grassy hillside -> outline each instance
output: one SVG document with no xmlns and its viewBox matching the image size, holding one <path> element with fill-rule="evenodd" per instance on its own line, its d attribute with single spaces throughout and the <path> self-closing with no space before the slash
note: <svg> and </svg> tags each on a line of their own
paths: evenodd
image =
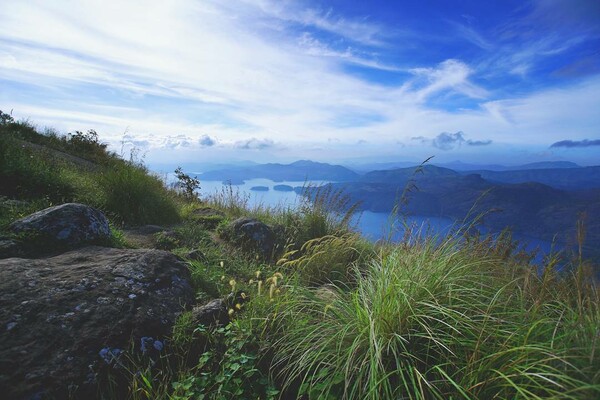
<svg viewBox="0 0 600 400">
<path fill-rule="evenodd" d="M 231 188 L 201 203 L 164 188 L 141 164 L 110 155 L 92 132 L 62 138 L 52 133 L 39 134 L 31 125 L 7 121 L 0 125 L 0 165 L 3 201 L 2 223 L 30 211 L 64 201 L 82 201 L 105 210 L 113 222 L 171 224 L 176 235 L 156 238 L 156 245 L 187 258 L 190 250 L 200 250 L 205 257 L 188 261 L 198 302 L 237 293 L 229 311 L 232 322 L 226 326 L 212 327 L 194 324 L 191 311 L 181 314 L 165 354 L 155 361 L 131 355 L 115 373 L 128 380 L 127 397 L 137 399 L 491 399 L 588 399 L 600 397 L 600 293 L 589 276 L 590 264 L 578 258 L 563 273 L 555 271 L 556 258 L 548 259 L 543 273 L 530 264 L 531 255 L 515 252 L 516 245 L 506 233 L 495 239 L 470 235 L 468 226 L 446 237 L 420 236 L 409 232 L 400 244 L 366 242 L 348 227 L 348 198 L 333 190 L 318 192 L 313 203 L 305 202 L 297 209 L 248 207 L 247 198 Z M 267 259 L 245 251 L 229 233 L 229 222 L 240 216 L 253 216 L 275 228 L 282 245 Z M 99 386 L 99 398 L 118 398 L 110 376 Z M 223 213 L 206 216 L 207 207 Z"/>
<path fill-rule="evenodd" d="M 147 169 L 134 159 L 124 160 L 116 155 L 106 151 L 106 146 L 99 141 L 96 131 L 76 132 L 68 136 L 61 136 L 52 131 L 38 133 L 34 126 L 26 122 L 15 122 L 6 117 L 0 127 L 0 196 L 28 201 L 25 203 L 4 203 L 0 212 L 0 224 L 7 224 L 11 218 L 38 209 L 67 202 L 82 202 L 103 210 L 117 224 L 173 223 L 179 220 L 178 207 L 178 194 L 165 188 L 161 179 L 148 173 Z"/>
</svg>

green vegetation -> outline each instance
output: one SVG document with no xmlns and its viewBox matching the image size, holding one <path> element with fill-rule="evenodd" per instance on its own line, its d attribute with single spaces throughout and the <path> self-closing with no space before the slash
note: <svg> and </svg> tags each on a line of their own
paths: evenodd
<svg viewBox="0 0 600 400">
<path fill-rule="evenodd" d="M 497 238 L 475 236 L 462 229 L 443 237 L 409 232 L 402 243 L 372 244 L 356 235 L 349 224 L 353 208 L 342 194 L 331 190 L 311 192 L 311 199 L 294 208 L 248 207 L 248 198 L 231 188 L 201 203 L 194 197 L 167 189 L 139 163 L 124 161 L 106 151 L 92 133 L 75 139 L 36 133 L 32 125 L 15 122 L 0 113 L 0 171 L 4 200 L 0 209 L 2 227 L 15 218 L 61 201 L 81 201 L 99 207 L 116 223 L 173 223 L 171 232 L 156 235 L 155 244 L 185 258 L 195 250 L 203 255 L 187 259 L 198 303 L 238 294 L 245 300 L 229 304 L 228 314 L 233 322 L 220 327 L 195 324 L 192 311 L 181 314 L 161 359 L 129 359 L 119 371 L 128 382 L 129 399 L 254 399 L 298 398 L 309 399 L 588 399 L 600 397 L 600 293 L 591 276 L 591 265 L 579 256 L 559 272 L 557 256 L 548 258 L 542 270 L 531 264 L 531 255 L 515 252 L 516 246 L 507 232 Z M 267 260 L 250 255 L 228 241 L 229 223 L 242 215 L 257 218 L 273 227 L 285 243 Z M 116 392 L 109 386 L 100 388 L 101 396 L 111 398 Z M 112 227 L 121 243 L 126 242 L 122 232 Z"/>
<path fill-rule="evenodd" d="M 81 202 L 101 209 L 117 224 L 161 224 L 177 222 L 180 218 L 178 205 L 183 199 L 177 192 L 167 190 L 159 178 L 150 174 L 142 164 L 133 160 L 125 161 L 116 155 L 106 151 L 106 145 L 99 142 L 97 133 L 91 130 L 86 133 L 79 132 L 66 136 L 61 136 L 51 130 L 40 134 L 29 122 L 15 122 L 3 112 L 0 127 L 0 195 L 29 201 L 27 208 L 42 208 L 67 202 Z M 0 221 L 5 224 L 23 212 L 17 208 L 3 207 Z"/>
</svg>

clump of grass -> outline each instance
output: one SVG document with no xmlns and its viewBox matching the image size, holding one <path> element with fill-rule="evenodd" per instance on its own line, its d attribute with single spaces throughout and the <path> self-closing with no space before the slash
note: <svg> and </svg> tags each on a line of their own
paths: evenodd
<svg viewBox="0 0 600 400">
<path fill-rule="evenodd" d="M 125 223 L 132 224 L 146 224 L 151 223 L 166 224 L 175 222 L 179 220 L 178 210 L 172 196 L 164 186 L 163 182 L 159 178 L 149 174 L 145 167 L 122 161 L 115 161 L 112 166 L 103 172 L 99 178 L 99 183 L 103 193 L 102 208 L 109 211 L 118 219 Z"/>
<path fill-rule="evenodd" d="M 531 300 L 531 289 L 525 287 L 525 281 L 536 280 L 535 273 L 519 276 L 503 269 L 504 260 L 493 257 L 480 257 L 478 251 L 453 236 L 440 242 L 430 237 L 405 246 L 401 245 L 372 263 L 368 271 L 357 271 L 357 288 L 349 292 L 343 287 L 333 288 L 333 295 L 324 296 L 311 289 L 295 290 L 279 309 L 280 336 L 275 345 L 273 370 L 280 372 L 286 388 L 296 387 L 300 394 L 313 398 L 422 398 L 593 398 L 600 393 L 597 371 L 591 372 L 598 364 L 597 339 L 598 315 L 597 298 L 585 307 L 566 307 L 564 293 L 554 288 L 551 302 L 546 300 L 543 307 L 535 309 Z M 577 330 L 577 338 L 573 338 L 573 325 L 576 321 L 587 328 Z"/>
<path fill-rule="evenodd" d="M 240 217 L 248 214 L 249 210 L 248 202 L 250 198 L 249 194 L 245 194 L 239 190 L 239 188 L 234 188 L 232 184 L 221 187 L 221 190 L 208 197 L 206 200 L 212 206 L 224 212 L 232 218 Z"/>
<path fill-rule="evenodd" d="M 303 190 L 303 199 L 299 207 L 297 214 L 300 218 L 300 223 L 296 225 L 296 230 L 291 232 L 297 244 L 302 244 L 309 240 L 332 234 L 337 234 L 344 233 L 351 229 L 350 222 L 354 213 L 358 210 L 359 203 L 353 203 L 350 197 L 344 193 L 342 189 L 334 189 L 330 185 L 319 187 L 308 185 Z"/>
<path fill-rule="evenodd" d="M 304 243 L 300 249 L 287 252 L 277 263 L 285 270 L 295 275 L 299 283 L 311 285 L 317 285 L 330 282 L 339 282 L 348 283 L 352 277 L 353 267 L 357 262 L 359 266 L 368 258 L 370 246 L 356 233 L 347 233 L 339 236 L 329 235 L 310 240 Z"/>
</svg>

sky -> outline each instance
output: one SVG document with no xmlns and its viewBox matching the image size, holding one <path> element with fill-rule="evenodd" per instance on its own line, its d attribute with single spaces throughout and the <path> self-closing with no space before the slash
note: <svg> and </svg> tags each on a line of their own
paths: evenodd
<svg viewBox="0 0 600 400">
<path fill-rule="evenodd" d="M 600 2 L 596 0 L 473 1 L 461 0 L 378 1 L 350 0 L 322 1 L 298 0 L 141 0 L 137 1 L 39 0 L 3 0 L 0 9 L 0 109 L 20 119 L 64 133 L 94 129 L 113 150 L 126 157 L 132 152 L 151 164 L 187 162 L 289 162 L 300 159 L 340 163 L 421 161 L 433 155 L 438 162 L 499 163 L 510 165 L 540 161 L 569 160 L 584 165 L 600 165 Z"/>
</svg>

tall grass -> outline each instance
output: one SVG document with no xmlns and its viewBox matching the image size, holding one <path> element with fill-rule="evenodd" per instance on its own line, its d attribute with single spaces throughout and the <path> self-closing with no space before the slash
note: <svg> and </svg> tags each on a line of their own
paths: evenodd
<svg viewBox="0 0 600 400">
<path fill-rule="evenodd" d="M 178 210 L 173 198 L 175 196 L 167 190 L 160 179 L 152 175 L 142 166 L 127 162 L 115 160 L 108 169 L 101 173 L 99 177 L 99 184 L 102 190 L 101 207 L 114 215 L 118 219 L 125 223 L 135 224 L 162 223 L 172 223 L 179 220 Z"/>
<path fill-rule="evenodd" d="M 317 285 L 331 282 L 348 283 L 355 278 L 353 271 L 353 265 L 364 265 L 365 260 L 372 256 L 372 246 L 355 233 L 347 233 L 339 235 L 328 235 L 306 241 L 299 250 L 288 251 L 278 262 L 284 271 L 296 278 L 297 283 L 308 285 Z"/>
<path fill-rule="evenodd" d="M 303 288 L 291 291 L 278 311 L 279 335 L 274 345 L 275 360 L 272 367 L 287 388 L 312 398 L 380 399 L 517 398 L 593 398 L 600 395 L 597 342 L 599 316 L 597 292 L 591 287 L 581 290 L 587 301 L 572 305 L 571 293 L 564 291 L 565 285 L 547 285 L 534 273 L 516 273 L 505 269 L 505 260 L 492 256 L 481 256 L 481 249 L 451 236 L 440 242 L 430 236 L 408 245 L 400 245 L 372 262 L 368 271 L 357 270 L 357 288 L 348 292 L 345 287 L 335 287 L 325 297 L 320 291 Z M 547 297 L 540 303 L 538 292 L 544 285 Z"/>
<path fill-rule="evenodd" d="M 0 139 L 0 194 L 12 197 L 18 197 L 24 199 L 32 199 L 44 197 L 51 201 L 58 202 L 72 199 L 75 191 L 73 185 L 63 179 L 60 173 L 61 168 L 65 168 L 65 163 L 56 161 L 51 167 L 47 161 L 48 157 L 47 153 L 33 150 L 25 146 L 13 137 L 2 135 Z"/>
</svg>

